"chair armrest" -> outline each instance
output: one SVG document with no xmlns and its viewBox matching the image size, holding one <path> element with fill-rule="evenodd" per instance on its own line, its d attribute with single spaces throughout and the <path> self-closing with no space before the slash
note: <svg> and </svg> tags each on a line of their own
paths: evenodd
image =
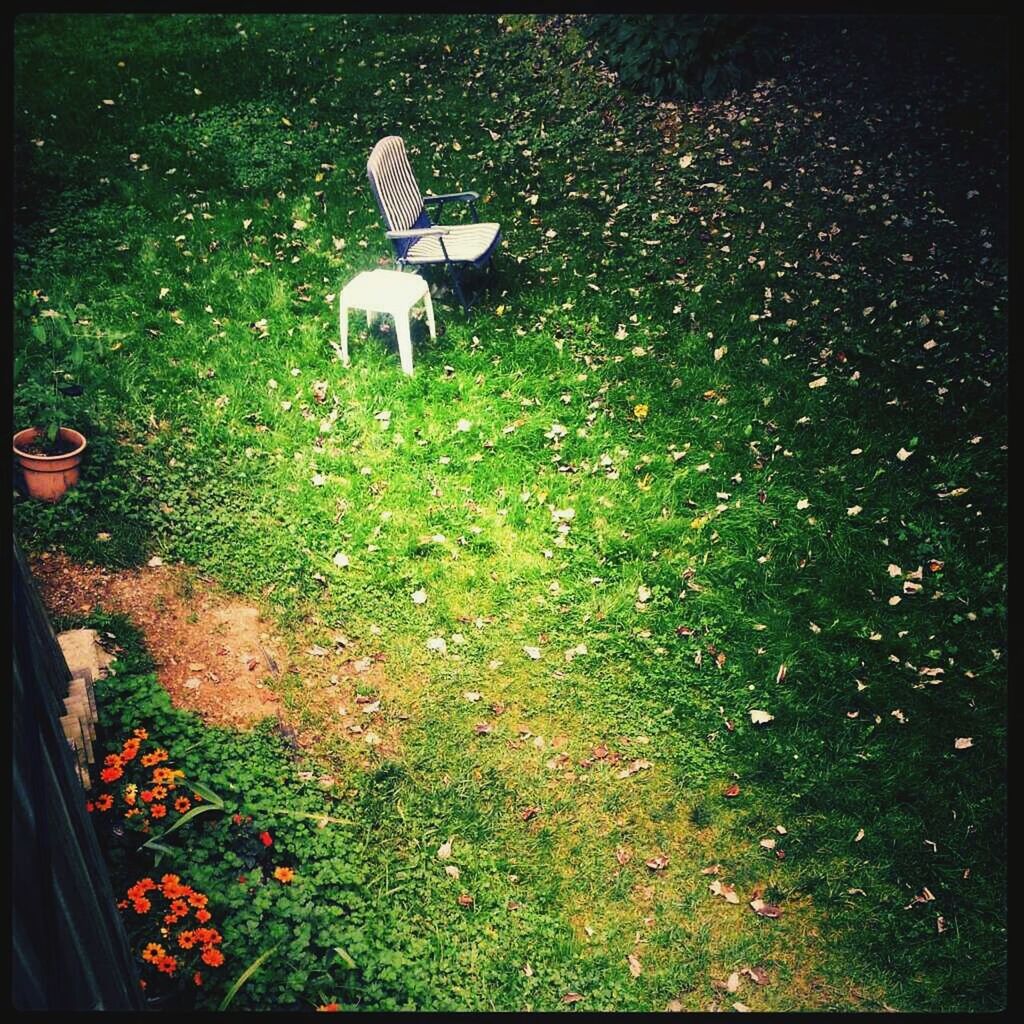
<svg viewBox="0 0 1024 1024">
<path fill-rule="evenodd" d="M 461 193 L 431 196 L 427 196 L 423 198 L 424 205 L 443 203 L 451 201 L 472 202 L 479 201 L 480 195 L 475 192 L 465 192 Z"/>
<path fill-rule="evenodd" d="M 446 226 L 436 227 L 405 230 L 406 231 L 389 231 L 385 233 L 386 238 L 390 240 L 397 240 L 414 238 L 433 237 L 449 234 L 452 228 Z"/>
</svg>

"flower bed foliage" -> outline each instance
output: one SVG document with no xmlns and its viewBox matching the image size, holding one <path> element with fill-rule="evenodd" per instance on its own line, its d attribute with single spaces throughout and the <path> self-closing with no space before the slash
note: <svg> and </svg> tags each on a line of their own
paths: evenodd
<svg viewBox="0 0 1024 1024">
<path fill-rule="evenodd" d="M 124 811 L 126 823 L 145 837 L 164 816 L 156 810 L 169 805 L 184 815 L 186 796 L 162 798 L 182 775 L 202 782 L 223 799 L 223 810 L 198 817 L 170 834 L 162 834 L 157 851 L 140 848 L 131 857 L 112 858 L 115 889 L 123 892 L 129 879 L 134 883 L 127 896 L 137 910 L 153 885 L 126 878 L 153 857 L 152 875 L 173 877 L 201 891 L 223 922 L 217 952 L 228 959 L 231 967 L 203 980 L 198 1007 L 213 1008 L 220 1004 L 230 981 L 271 949 L 275 950 L 242 986 L 231 1006 L 310 1008 L 335 997 L 344 1001 L 362 999 L 363 978 L 376 972 L 365 959 L 364 930 L 377 927 L 367 919 L 360 844 L 351 827 L 338 821 L 331 797 L 299 781 L 286 747 L 266 728 L 247 735 L 207 729 L 195 716 L 175 710 L 153 674 L 147 656 L 125 622 L 101 619 L 102 626 L 115 628 L 124 650 L 112 676 L 98 685 L 103 729 L 110 735 L 132 734 L 117 754 L 108 755 L 98 793 L 91 801 L 97 819 Z M 336 951 L 341 948 L 360 958 L 361 966 L 354 969 Z M 384 1005 L 394 998 L 386 980 L 376 989 Z M 142 958 L 159 971 L 168 965 L 151 952 Z M 158 889 L 165 897 L 179 898 L 176 881 L 174 893 Z M 149 754 L 142 752 L 158 738 L 160 746 Z M 183 783 L 177 791 L 199 795 Z M 132 769 L 137 763 L 145 769 L 145 776 Z M 162 941 L 147 931 L 149 942 Z M 117 798 L 109 789 L 118 782 Z M 187 896 L 190 906 L 201 898 Z"/>
</svg>

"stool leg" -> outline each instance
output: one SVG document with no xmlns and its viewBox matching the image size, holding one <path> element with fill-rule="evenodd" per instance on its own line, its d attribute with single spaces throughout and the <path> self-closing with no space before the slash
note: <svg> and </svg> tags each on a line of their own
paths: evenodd
<svg viewBox="0 0 1024 1024">
<path fill-rule="evenodd" d="M 348 367 L 350 363 L 348 351 L 348 308 L 345 303 L 341 303 L 339 314 L 339 329 L 341 345 L 342 362 L 344 366 Z"/>
<path fill-rule="evenodd" d="M 411 376 L 413 372 L 412 350 L 408 310 L 404 315 L 396 313 L 394 316 L 396 327 L 401 366 L 404 373 Z"/>
<path fill-rule="evenodd" d="M 429 288 L 425 290 L 424 298 L 426 313 L 429 329 L 430 337 L 436 340 L 436 334 L 434 314 Z"/>
</svg>

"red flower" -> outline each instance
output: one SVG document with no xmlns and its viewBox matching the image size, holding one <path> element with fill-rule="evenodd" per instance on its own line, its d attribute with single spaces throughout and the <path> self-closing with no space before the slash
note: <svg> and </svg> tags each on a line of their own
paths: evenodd
<svg viewBox="0 0 1024 1024">
<path fill-rule="evenodd" d="M 317 1012 L 340 1012 L 340 1004 L 333 1002 L 316 1007 Z"/>
<path fill-rule="evenodd" d="M 269 832 L 265 831 L 260 834 L 260 840 L 266 848 L 273 844 L 273 840 Z"/>
<path fill-rule="evenodd" d="M 200 972 L 196 971 L 193 976 L 193 981 L 196 986 L 202 986 L 202 975 Z"/>
<path fill-rule="evenodd" d="M 150 811 L 153 818 L 163 818 L 166 814 L 166 807 L 164 804 L 154 803 L 151 807 Z"/>
<path fill-rule="evenodd" d="M 204 963 L 212 967 L 220 967 L 224 962 L 224 956 L 219 950 L 211 947 L 204 949 L 201 958 Z"/>
<path fill-rule="evenodd" d="M 195 912 L 196 919 L 202 923 L 204 923 L 210 920 L 212 915 L 204 907 Z"/>
<path fill-rule="evenodd" d="M 100 776 L 103 781 L 108 783 L 113 782 L 120 778 L 123 774 L 123 770 L 119 767 L 113 767 L 104 768 L 100 773 Z"/>
</svg>

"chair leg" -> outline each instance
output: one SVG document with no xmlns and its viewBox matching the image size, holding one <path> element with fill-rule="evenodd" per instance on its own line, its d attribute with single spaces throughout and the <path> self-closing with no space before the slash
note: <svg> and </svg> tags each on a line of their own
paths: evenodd
<svg viewBox="0 0 1024 1024">
<path fill-rule="evenodd" d="M 343 365 L 349 367 L 348 340 L 348 306 L 341 302 L 339 314 L 339 329 L 341 345 L 341 353 Z"/>
<path fill-rule="evenodd" d="M 409 313 L 407 310 L 404 315 L 396 313 L 394 317 L 396 328 L 401 367 L 405 374 L 412 375 L 413 371 L 412 348 Z"/>
<path fill-rule="evenodd" d="M 436 328 L 432 301 L 428 287 L 425 291 L 424 296 L 425 310 L 431 339 L 436 339 Z"/>
<path fill-rule="evenodd" d="M 466 300 L 461 283 L 459 274 L 455 269 L 453 265 L 449 263 L 448 266 L 449 275 L 452 281 L 454 289 L 462 307 L 465 315 L 469 315 L 470 307 Z"/>
</svg>

